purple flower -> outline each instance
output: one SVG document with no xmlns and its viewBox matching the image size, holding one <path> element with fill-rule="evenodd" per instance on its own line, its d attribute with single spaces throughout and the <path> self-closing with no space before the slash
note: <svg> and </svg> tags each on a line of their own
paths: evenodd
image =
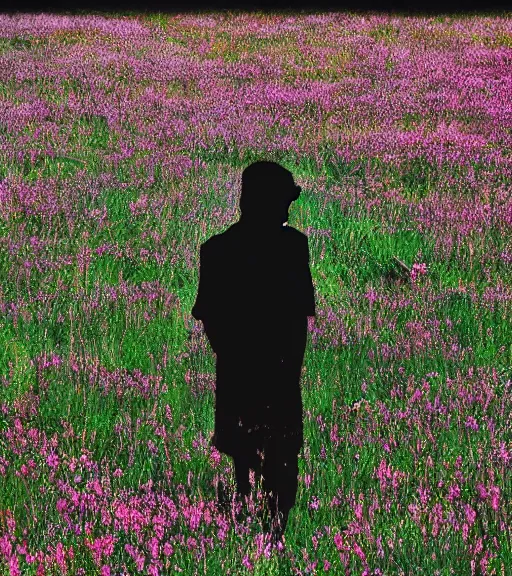
<svg viewBox="0 0 512 576">
<path fill-rule="evenodd" d="M 466 427 L 474 430 L 478 430 L 479 428 L 479 426 L 476 420 L 473 416 L 468 416 L 467 421 L 466 419 L 465 425 Z"/>
</svg>

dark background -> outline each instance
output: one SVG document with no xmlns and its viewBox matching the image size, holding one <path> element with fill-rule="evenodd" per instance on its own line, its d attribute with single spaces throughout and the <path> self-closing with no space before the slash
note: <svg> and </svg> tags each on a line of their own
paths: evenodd
<svg viewBox="0 0 512 576">
<path fill-rule="evenodd" d="M 406 0 L 330 0 L 255 0 L 251 1 L 221 0 L 217 2 L 202 0 L 178 1 L 164 0 L 19 0 L 0 0 L 0 13 L 32 12 L 77 13 L 83 10 L 101 14 L 118 11 L 143 13 L 157 11 L 172 14 L 216 10 L 235 10 L 254 11 L 263 10 L 309 12 L 348 10 L 355 12 L 375 11 L 382 13 L 429 15 L 456 14 L 461 12 L 488 15 L 512 10 L 512 0 L 449 0 L 433 2 Z"/>
</svg>

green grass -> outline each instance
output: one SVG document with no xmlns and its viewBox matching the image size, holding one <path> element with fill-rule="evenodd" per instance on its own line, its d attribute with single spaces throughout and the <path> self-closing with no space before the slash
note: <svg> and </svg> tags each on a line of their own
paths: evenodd
<svg viewBox="0 0 512 576">
<path fill-rule="evenodd" d="M 453 482 L 453 462 L 461 454 L 467 483 L 461 483 L 462 500 L 475 506 L 474 486 L 492 469 L 502 492 L 502 510 L 509 510 L 510 474 L 487 457 L 495 441 L 511 442 L 512 438 L 499 410 L 505 411 L 512 360 L 510 304 L 497 303 L 494 308 L 473 302 L 469 294 L 447 293 L 433 302 L 414 291 L 398 259 L 409 267 L 420 261 L 428 264 L 428 297 L 447 289 L 474 284 L 479 295 L 487 288 L 486 266 L 492 278 L 512 282 L 506 263 L 486 261 L 487 247 L 506 250 L 509 237 L 496 225 L 471 237 L 475 251 L 471 259 L 467 242 L 458 253 L 440 257 L 436 249 L 436 231 L 420 233 L 399 206 L 394 214 L 364 211 L 364 198 L 342 214 L 338 204 L 306 189 L 290 211 L 290 224 L 302 229 L 330 230 L 330 237 L 309 233 L 310 254 L 318 311 L 328 307 L 344 312 L 340 321 L 350 343 L 341 345 L 340 327 L 316 317 L 325 332 L 314 345 L 310 334 L 304 365 L 302 403 L 312 417 L 304 420 L 304 434 L 311 456 L 299 459 L 299 474 L 313 476 L 310 490 L 300 486 L 287 534 L 294 551 L 296 566 L 306 567 L 301 550 L 330 559 L 333 573 L 344 573 L 338 554 L 331 541 L 322 540 L 317 551 L 311 549 L 311 533 L 323 526 L 337 527 L 354 520 L 354 509 L 345 503 L 331 510 L 328 503 L 339 493 L 365 496 L 365 515 L 374 495 L 381 506 L 372 519 L 372 533 L 382 535 L 387 557 L 381 560 L 363 533 L 358 541 L 384 573 L 450 574 L 446 561 L 457 574 L 469 570 L 467 546 L 459 532 L 447 530 L 424 541 L 420 528 L 408 517 L 407 504 L 418 501 L 417 487 L 424 480 L 433 488 L 432 500 L 446 505 L 447 485 Z M 210 391 L 195 397 L 184 377 L 215 372 L 215 360 L 203 336 L 190 338 L 189 314 L 197 291 L 198 270 L 182 257 L 174 264 L 104 255 L 93 258 L 85 276 L 74 262 L 50 273 L 33 270 L 28 281 L 5 243 L 0 246 L 1 301 L 25 300 L 26 316 L 13 321 L 10 311 L 0 321 L 0 376 L 10 383 L 1 387 L 1 402 L 11 407 L 32 389 L 41 399 L 38 414 L 23 422 L 59 439 L 59 454 L 79 459 L 85 446 L 96 463 L 107 462 L 124 470 L 122 478 L 111 477 L 114 496 L 122 489 L 136 490 L 150 479 L 165 493 L 177 497 L 179 483 L 191 497 L 214 498 L 213 478 L 232 465 L 223 455 L 220 470 L 213 470 L 205 451 L 191 447 L 199 432 L 208 439 L 213 430 L 214 396 Z M 0 236 L 16 242 L 34 235 L 45 239 L 58 238 L 50 247 L 52 257 L 76 254 L 86 244 L 92 250 L 105 243 L 151 249 L 154 241 L 143 233 L 168 231 L 165 246 L 181 253 L 219 231 L 207 218 L 219 205 L 229 209 L 226 198 L 216 196 L 213 186 L 204 196 L 196 227 L 173 218 L 167 207 L 160 213 L 133 217 L 129 207 L 142 193 L 135 185 L 124 189 L 106 188 L 98 196 L 81 198 L 73 230 L 63 214 L 49 219 L 21 214 L 0 223 Z M 45 528 L 64 522 L 57 510 L 56 478 L 73 484 L 75 474 L 63 468 L 51 482 L 44 455 L 34 447 L 27 456 L 8 451 L 13 468 L 2 479 L 0 509 L 13 508 L 17 522 L 16 534 L 22 539 L 26 527 L 30 546 L 44 549 L 51 540 Z M 328 193 L 338 182 L 365 180 L 369 173 L 378 170 L 389 189 L 400 187 L 405 198 L 420 203 L 442 184 L 448 167 L 435 167 L 420 158 L 397 168 L 378 159 L 339 163 L 327 142 L 321 168 L 313 158 L 298 158 L 287 152 L 275 156 L 297 176 L 326 177 Z M 117 137 L 103 116 L 83 116 L 70 126 L 70 146 L 81 152 L 74 157 L 40 157 L 34 162 L 0 166 L 0 178 L 15 172 L 28 182 L 59 176 L 70 179 L 85 165 L 91 175 L 105 170 L 97 156 L 115 146 Z M 96 359 L 103 368 L 161 376 L 168 390 L 147 398 L 124 386 L 122 399 L 89 380 L 89 372 L 53 367 L 41 374 L 29 361 L 44 352 L 56 352 L 66 361 L 71 354 Z M 496 398 L 486 414 L 478 403 L 447 409 L 452 421 L 438 411 L 428 417 L 424 405 L 411 407 L 411 415 L 401 420 L 396 414 L 409 408 L 411 392 L 428 382 L 427 400 L 449 406 L 458 396 L 445 382 L 470 368 L 494 367 L 498 379 L 491 385 Z M 129 306 L 124 297 L 111 304 L 100 298 L 97 308 L 90 307 L 97 286 L 119 286 L 120 277 L 131 285 L 157 281 L 180 300 L 167 317 L 160 302 L 150 320 L 144 320 L 147 302 Z M 403 343 L 407 323 L 414 320 L 429 329 L 429 319 L 442 323 L 431 347 L 408 358 L 382 357 L 382 346 Z M 262 156 L 258 150 L 228 151 L 220 139 L 210 150 L 191 152 L 209 163 L 206 175 L 213 182 L 221 165 L 239 169 Z M 488 508 L 481 503 L 473 531 L 496 537 L 501 545 L 496 570 L 512 561 L 509 540 Z M 208 557 L 208 574 L 241 573 L 238 544 L 229 542 L 225 551 L 218 547 Z M 406 473 L 388 510 L 375 471 L 383 458 L 391 468 Z M 261 559 L 252 574 L 291 574 L 291 560 Z M 392 309 L 377 301 L 371 307 L 364 295 L 370 287 L 390 299 L 410 298 L 412 303 Z M 14 473 L 30 456 L 41 463 L 42 477 L 25 482 Z M 0 39 L 0 55 L 9 50 L 31 50 L 32 39 Z M 123 545 L 136 541 L 133 533 L 120 532 L 113 561 L 128 563 Z M 204 568 L 179 549 L 174 559 L 188 575 Z M 106 205 L 109 224 L 103 229 L 84 215 L 86 211 Z M 454 340 L 467 352 L 464 359 L 448 359 L 442 349 Z M 395 39 L 396 27 L 382 25 L 369 34 L 376 39 Z M 338 411 L 363 398 L 369 403 L 371 413 Z M 88 574 L 98 573 L 88 553 L 79 552 L 80 564 Z M 129 182 L 133 158 L 119 164 L 119 179 Z M 343 440 L 337 448 L 330 441 L 331 425 L 337 422 Z M 145 191 L 150 197 L 169 184 L 157 169 L 155 190 Z M 161 13 L 144 16 L 167 31 L 167 17 Z M 64 94 L 85 88 L 77 79 L 63 82 Z M 480 429 L 468 432 L 463 425 L 469 414 L 477 419 Z M 0 433 L 11 427 L 13 418 L 0 411 Z M 33 299 L 39 290 L 56 297 L 50 305 Z M 404 129 L 411 129 L 421 118 L 411 113 L 403 118 Z M 393 234 L 385 227 L 385 217 L 402 218 Z M 190 197 L 180 207 L 179 217 L 198 207 Z M 98 537 L 107 530 L 94 515 L 88 514 Z M 362 564 L 353 553 L 349 573 L 361 573 Z M 12 84 L 2 82 L 0 96 L 12 99 Z M 28 511 L 34 503 L 42 521 L 34 526 Z M 80 491 L 96 473 L 81 470 Z M 497 432 L 494 440 L 485 422 L 484 417 L 494 418 Z M 165 427 L 170 438 L 166 441 L 154 433 L 156 425 Z M 359 432 L 366 436 L 361 446 L 346 439 Z M 73 425 L 75 435 L 65 438 L 63 420 Z M 317 512 L 308 507 L 313 494 L 322 502 Z M 20 262 L 31 257 L 27 247 L 16 254 Z M 383 404 L 391 414 L 387 424 L 379 407 Z M 166 419 L 165 405 L 172 407 L 173 423 Z M 163 365 L 163 346 L 169 347 L 167 367 Z M 322 431 L 315 420 L 321 414 L 327 427 Z M 450 176 L 463 178 L 464 169 L 453 169 Z M 158 446 L 158 455 L 150 453 L 148 440 Z M 69 534 L 62 540 L 76 545 L 77 537 Z M 479 383 L 468 383 L 472 394 L 479 392 Z M 42 79 L 35 87 L 43 94 L 47 88 Z M 389 537 L 396 545 L 392 552 L 385 543 Z M 0 454 L 8 452 L 2 435 Z M 423 444 L 421 454 L 415 454 L 418 440 Z M 431 424 L 435 442 L 425 432 Z M 44 95 L 58 102 L 59 94 Z M 174 357 L 187 352 L 179 364 Z M 172 467 L 172 482 L 165 474 Z M 475 163 L 476 172 L 487 167 Z M 172 450 L 170 462 L 164 448 Z M 506 36 L 497 44 L 508 45 Z M 395 388 L 402 396 L 390 396 Z M 324 446 L 327 458 L 319 457 Z"/>
</svg>

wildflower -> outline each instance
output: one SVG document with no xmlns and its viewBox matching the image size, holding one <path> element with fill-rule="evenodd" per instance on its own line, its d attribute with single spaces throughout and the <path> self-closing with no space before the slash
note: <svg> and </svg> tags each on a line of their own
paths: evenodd
<svg viewBox="0 0 512 576">
<path fill-rule="evenodd" d="M 52 452 L 48 457 L 47 459 L 47 463 L 50 467 L 55 468 L 57 467 L 59 463 L 59 459 L 57 455 L 56 454 Z"/>
<path fill-rule="evenodd" d="M 466 421 L 465 424 L 466 427 L 474 430 L 478 430 L 479 428 L 479 426 L 476 420 L 473 416 L 469 416 Z"/>
<path fill-rule="evenodd" d="M 419 276 L 428 274 L 427 273 L 427 267 L 425 263 L 417 264 L 419 263 L 414 263 L 411 270 L 411 281 L 416 282 Z"/>
</svg>

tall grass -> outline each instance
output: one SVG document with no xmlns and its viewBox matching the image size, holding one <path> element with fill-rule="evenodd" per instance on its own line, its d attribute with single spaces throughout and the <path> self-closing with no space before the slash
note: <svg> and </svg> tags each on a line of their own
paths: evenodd
<svg viewBox="0 0 512 576">
<path fill-rule="evenodd" d="M 509 529 L 511 509 L 510 441 L 512 205 L 509 108 L 512 27 L 508 15 L 441 17 L 342 13 L 282 14 L 230 12 L 220 14 L 0 15 L 0 573 L 5 574 L 293 574 L 505 574 L 512 561 Z M 201 327 L 189 314 L 197 291 L 199 244 L 237 220 L 242 169 L 258 158 L 274 159 L 291 170 L 304 193 L 291 207 L 289 224 L 308 234 L 318 315 L 310 327 L 302 378 L 305 444 L 299 460 L 299 489 L 282 550 L 272 550 L 255 516 L 263 501 L 260 486 L 254 486 L 254 507 L 246 520 L 221 514 L 216 503 L 218 482 L 234 487 L 232 461 L 208 445 L 213 428 L 215 359 Z"/>
</svg>

